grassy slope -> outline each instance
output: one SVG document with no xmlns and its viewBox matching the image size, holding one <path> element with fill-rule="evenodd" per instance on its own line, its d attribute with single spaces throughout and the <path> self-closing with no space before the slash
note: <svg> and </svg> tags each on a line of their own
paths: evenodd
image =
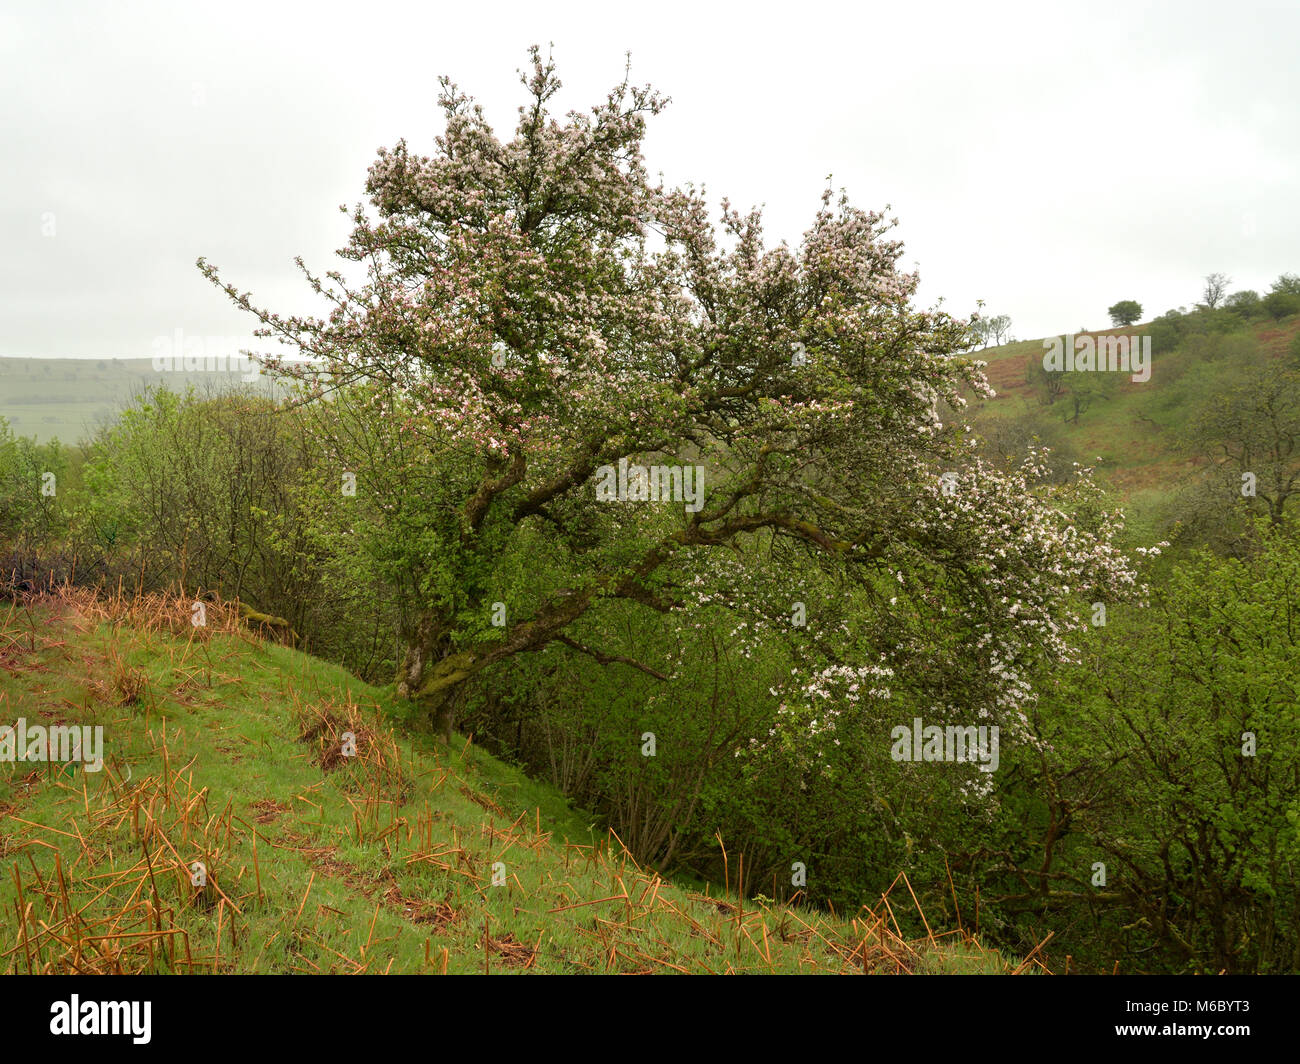
<svg viewBox="0 0 1300 1064">
<path fill-rule="evenodd" d="M 1144 499 L 1159 497 L 1181 485 L 1204 461 L 1184 454 L 1177 439 L 1194 404 L 1215 389 L 1224 389 L 1236 383 L 1233 364 L 1226 359 L 1208 364 L 1192 389 L 1188 372 L 1196 367 L 1196 358 L 1185 350 L 1170 353 L 1154 351 L 1151 380 L 1135 384 L 1124 374 L 1113 397 L 1090 407 L 1076 424 L 1066 425 L 1067 436 L 1086 463 L 1101 458 L 1098 475 L 1130 502 L 1140 507 Z M 1027 360 L 1043 358 L 1044 348 L 1042 339 L 1015 343 L 976 353 L 990 364 L 986 372 L 998 396 L 977 417 L 977 428 L 981 419 L 1016 416 L 1030 408 L 1043 409 L 1026 379 Z M 1277 322 L 1261 322 L 1249 328 L 1266 354 L 1280 358 L 1300 328 L 1300 316 Z M 1147 325 L 1105 330 L 1104 335 L 1142 335 Z M 1067 411 L 1065 402 L 1058 402 L 1049 414 L 1060 422 Z"/>
<path fill-rule="evenodd" d="M 105 768 L 96 774 L 74 765 L 0 763 L 0 972 L 144 971 L 329 972 L 523 972 L 654 971 L 853 972 L 1008 971 L 1011 966 L 961 931 L 909 944 L 899 937 L 886 906 L 842 921 L 800 909 L 712 898 L 679 887 L 642 868 L 557 793 L 460 740 L 451 749 L 407 729 L 387 692 L 364 686 L 336 667 L 245 633 L 225 607 L 209 606 L 206 628 L 191 627 L 187 602 L 96 603 L 85 593 L 68 593 L 0 610 L 0 722 L 103 725 Z M 197 859 L 208 868 L 209 887 L 193 887 L 186 869 Z M 358 757 L 339 757 L 341 731 L 358 735 Z M 907 888 L 900 884 L 891 905 L 907 905 Z"/>
</svg>

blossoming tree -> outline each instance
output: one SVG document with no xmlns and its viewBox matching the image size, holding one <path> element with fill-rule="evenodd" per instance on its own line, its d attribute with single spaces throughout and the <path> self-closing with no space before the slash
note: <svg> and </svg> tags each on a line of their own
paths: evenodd
<svg viewBox="0 0 1300 1064">
<path fill-rule="evenodd" d="M 301 383 L 300 402 L 319 406 L 320 446 L 357 479 L 357 496 L 332 503 L 382 575 L 403 588 L 401 689 L 449 730 L 458 693 L 476 674 L 512 657 L 560 643 L 600 661 L 664 675 L 661 667 L 574 638 L 578 620 L 611 601 L 688 617 L 714 554 L 805 559 L 861 584 L 885 586 L 961 613 L 975 634 L 967 666 L 997 678 L 990 709 L 1018 707 L 1017 661 L 1030 652 L 1063 653 L 1073 593 L 1114 596 L 1132 585 L 1133 573 L 1115 547 L 1111 514 L 1083 528 L 1035 491 L 1031 469 L 1003 472 L 975 464 L 957 415 L 969 396 L 991 396 L 981 366 L 958 353 L 970 346 L 969 322 L 912 305 L 919 277 L 897 269 L 903 246 L 888 235 L 893 223 L 826 193 L 798 247 L 765 244 L 759 212 L 737 212 L 724 200 L 716 222 L 699 190 L 650 182 L 641 151 L 647 120 L 665 105 L 659 94 L 624 81 L 589 113 L 552 114 L 556 71 L 535 49 L 514 136 L 498 138 L 478 106 L 445 80 L 441 100 L 447 124 L 431 155 L 417 155 L 403 142 L 378 154 L 365 183 L 371 209 L 355 208 L 350 242 L 340 253 L 357 276 L 304 274 L 331 308 L 323 317 L 283 316 L 256 305 L 201 259 L 200 268 L 290 350 L 266 364 Z M 598 501 L 595 484 L 620 461 L 703 467 L 703 504 Z M 843 682 L 883 691 L 889 663 L 843 661 L 803 690 L 810 699 Z M 568 579 L 548 582 L 530 574 L 529 551 L 565 557 Z M 748 591 L 731 585 L 730 603 L 743 613 Z M 745 569 L 755 581 L 773 576 L 753 564 Z M 878 601 L 883 614 L 897 606 L 894 594 Z"/>
</svg>

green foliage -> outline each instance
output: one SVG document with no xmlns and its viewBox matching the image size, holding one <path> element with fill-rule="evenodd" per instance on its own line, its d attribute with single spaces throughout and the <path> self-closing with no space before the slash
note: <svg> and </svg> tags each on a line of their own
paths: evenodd
<svg viewBox="0 0 1300 1064">
<path fill-rule="evenodd" d="M 1224 305 L 1225 309 L 1246 322 L 1255 320 L 1263 316 L 1265 312 L 1259 294 L 1252 290 L 1245 290 L 1234 293 L 1228 297 Z"/>
<path fill-rule="evenodd" d="M 1271 293 L 1279 293 L 1293 295 L 1300 295 L 1300 274 L 1283 273 L 1270 287 Z"/>
<path fill-rule="evenodd" d="M 1295 773 L 1295 751 L 1300 743 L 1300 663 L 1296 630 L 1288 620 L 1300 606 L 1300 550 L 1293 530 L 1260 530 L 1260 549 L 1242 561 L 1203 555 L 1170 572 L 1149 609 L 1112 610 L 1104 628 L 1096 628 L 1080 666 L 1058 672 L 1037 714 L 1045 757 L 1020 764 L 1018 807 L 1037 811 L 1018 843 L 1020 861 L 1037 895 L 1034 907 L 1067 922 L 1076 908 L 1106 915 L 1092 926 L 1104 941 L 1099 953 L 1143 970 L 1289 972 L 1300 958 L 1300 894 L 1296 889 L 1300 844 L 1300 780 Z M 1108 866 L 1105 887 L 1092 884 L 1093 860 Z M 1054 823 L 1057 836 L 1047 850 L 1042 847 Z"/>
<path fill-rule="evenodd" d="M 1140 319 L 1142 312 L 1142 305 L 1134 300 L 1122 300 L 1109 307 L 1107 312 L 1115 326 L 1127 326 L 1136 322 Z"/>
<path fill-rule="evenodd" d="M 79 472 L 75 458 L 55 440 L 41 445 L 27 437 L 15 437 L 6 420 L 0 417 L 0 545 L 7 546 L 15 556 L 22 557 L 58 543 L 67 530 L 67 497 L 75 490 Z"/>
<path fill-rule="evenodd" d="M 1254 359 L 1244 363 L 1230 386 L 1211 394 L 1198 405 L 1188 423 L 1187 443 L 1217 463 L 1209 468 L 1208 478 L 1217 481 L 1224 499 L 1245 499 L 1248 505 L 1261 507 L 1275 524 L 1280 522 L 1300 486 L 1300 373 L 1271 359 L 1265 360 L 1256 352 Z"/>
<path fill-rule="evenodd" d="M 1178 347 L 1189 328 L 1186 314 L 1176 310 L 1171 310 L 1151 321 L 1144 334 L 1151 336 L 1154 355 L 1163 355 L 1171 352 Z"/>
<path fill-rule="evenodd" d="M 1263 307 L 1273 319 L 1278 320 L 1300 313 L 1300 294 L 1289 290 L 1275 290 L 1263 298 Z"/>
<path fill-rule="evenodd" d="M 1048 480 L 1062 484 L 1072 477 L 1076 463 L 1084 464 L 1083 459 L 1063 422 L 1046 411 L 1027 405 L 1018 412 L 984 420 L 980 426 L 982 453 L 999 466 L 1007 467 L 1020 463 L 1032 448 L 1047 448 L 1046 462 L 1050 470 Z"/>
</svg>

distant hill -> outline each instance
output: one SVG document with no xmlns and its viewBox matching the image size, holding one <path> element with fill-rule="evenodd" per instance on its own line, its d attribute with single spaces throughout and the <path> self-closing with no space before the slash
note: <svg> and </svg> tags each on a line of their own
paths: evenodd
<svg viewBox="0 0 1300 1064">
<path fill-rule="evenodd" d="M 75 443 L 89 437 L 98 427 L 116 417 L 120 410 L 146 388 L 163 384 L 176 392 L 193 386 L 198 392 L 252 389 L 269 395 L 275 387 L 264 375 L 249 384 L 240 372 L 220 371 L 179 372 L 155 370 L 151 359 L 68 359 L 0 358 L 0 417 L 7 419 L 15 435 L 34 437 L 41 443 L 57 438 L 64 443 Z"/>
</svg>

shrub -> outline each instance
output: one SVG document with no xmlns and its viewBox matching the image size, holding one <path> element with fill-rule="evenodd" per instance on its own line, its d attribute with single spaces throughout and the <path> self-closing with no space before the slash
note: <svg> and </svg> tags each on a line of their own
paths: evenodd
<svg viewBox="0 0 1300 1064">
<path fill-rule="evenodd" d="M 1263 307 L 1274 320 L 1278 320 L 1300 313 L 1300 294 L 1282 290 L 1275 290 L 1263 299 Z"/>
</svg>

